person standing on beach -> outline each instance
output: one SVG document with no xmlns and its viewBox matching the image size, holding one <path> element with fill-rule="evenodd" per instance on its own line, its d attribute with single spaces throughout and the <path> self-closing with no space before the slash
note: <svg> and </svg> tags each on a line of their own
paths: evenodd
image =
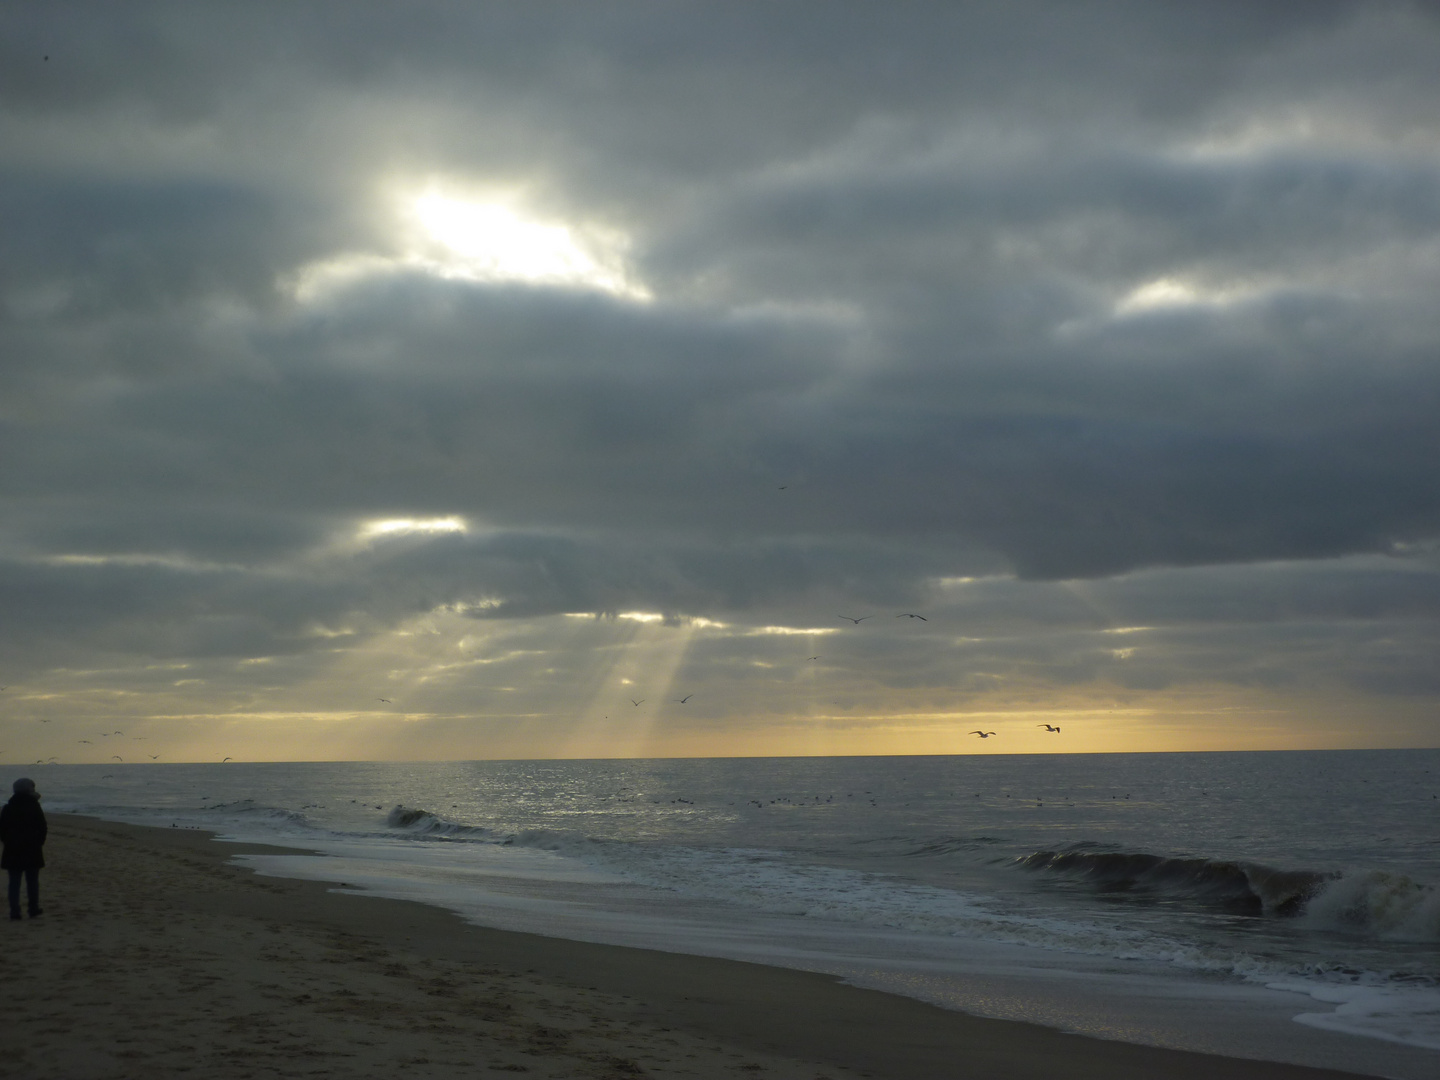
<svg viewBox="0 0 1440 1080">
<path fill-rule="evenodd" d="M 14 781 L 12 797 L 0 811 L 0 868 L 9 872 L 8 896 L 11 920 L 21 919 L 20 898 L 21 877 L 26 880 L 29 916 L 40 916 L 38 872 L 44 865 L 43 848 L 49 828 L 33 780 L 23 777 Z"/>
</svg>

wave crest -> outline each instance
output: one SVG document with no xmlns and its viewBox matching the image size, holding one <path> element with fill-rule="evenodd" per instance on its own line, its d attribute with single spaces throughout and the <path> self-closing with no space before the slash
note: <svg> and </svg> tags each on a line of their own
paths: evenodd
<svg viewBox="0 0 1440 1080">
<path fill-rule="evenodd" d="M 443 837 L 487 837 L 491 830 L 476 826 L 469 826 L 454 822 L 430 811 L 409 807 L 398 803 L 387 815 L 386 822 L 389 827 L 405 830 L 415 835 Z"/>
<path fill-rule="evenodd" d="M 1239 914 L 1288 917 L 1299 915 L 1314 896 L 1339 874 L 1303 870 L 1285 870 L 1249 862 L 1160 856 L 1144 853 L 1072 850 L 1036 852 L 1017 860 L 1024 869 L 1058 873 L 1090 883 L 1102 891 L 1115 893 L 1160 894 L 1188 899 Z"/>
<path fill-rule="evenodd" d="M 955 854 L 967 854 L 992 848 L 1005 843 L 1001 838 L 979 835 L 981 836 L 942 837 L 907 845 L 901 854 L 908 857 L 925 858 L 939 857 Z"/>
<path fill-rule="evenodd" d="M 204 814 L 234 815 L 255 818 L 284 825 L 311 826 L 308 817 L 301 811 L 259 804 L 248 798 L 234 802 L 224 803 L 213 803 L 200 808 Z"/>
</svg>

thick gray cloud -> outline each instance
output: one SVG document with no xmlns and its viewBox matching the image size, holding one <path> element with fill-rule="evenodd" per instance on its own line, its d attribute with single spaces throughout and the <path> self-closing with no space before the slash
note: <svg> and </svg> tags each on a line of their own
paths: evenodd
<svg viewBox="0 0 1440 1080">
<path fill-rule="evenodd" d="M 207 660 L 326 654 L 339 627 L 357 641 L 441 609 L 490 627 L 580 612 L 648 611 L 745 625 L 829 626 L 846 607 L 928 608 L 938 625 L 851 661 L 889 684 L 980 693 L 1009 680 L 1154 689 L 1207 680 L 1279 687 L 1327 673 L 1368 694 L 1433 694 L 1423 659 L 1435 635 L 1437 577 L 1424 547 L 1440 536 L 1440 262 L 1440 22 L 1425 4 L 783 4 L 436 4 L 15 4 L 0 17 L 0 629 L 13 682 L 96 656 Z M 634 286 L 470 272 L 406 218 L 405 202 L 428 189 L 516 206 L 612 258 Z M 365 522 L 454 518 L 469 530 L 366 537 Z M 1150 625 L 1156 644 L 1118 655 L 1102 631 Z M 694 648 L 768 656 L 780 639 L 733 636 Z"/>
</svg>

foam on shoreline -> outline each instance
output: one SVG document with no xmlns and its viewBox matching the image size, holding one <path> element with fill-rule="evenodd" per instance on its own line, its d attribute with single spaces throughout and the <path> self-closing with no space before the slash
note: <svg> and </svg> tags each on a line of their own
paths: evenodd
<svg viewBox="0 0 1440 1080">
<path fill-rule="evenodd" d="M 470 927 L 438 907 L 334 892 L 340 883 L 256 876 L 230 857 L 305 858 L 279 849 L 215 844 L 199 830 L 146 828 L 54 814 L 44 918 L 8 924 L 5 959 L 27 973 L 27 993 L 12 1003 L 13 1020 L 0 1035 L 0 1052 L 38 1077 L 152 1077 L 199 1067 L 217 1078 L 278 1075 L 301 1061 L 311 1075 L 392 1075 L 398 1067 L 415 1080 L 524 1067 L 535 1076 L 594 1075 L 729 1077 L 750 1064 L 777 1080 L 851 1079 L 862 1071 L 896 1080 L 951 1080 L 965 1071 L 1028 1080 L 1138 1080 L 1163 1075 L 1179 1080 L 1317 1080 L 1345 1073 L 1164 1050 L 944 1011 L 907 998 L 850 987 L 822 975 L 746 963 Z"/>
</svg>

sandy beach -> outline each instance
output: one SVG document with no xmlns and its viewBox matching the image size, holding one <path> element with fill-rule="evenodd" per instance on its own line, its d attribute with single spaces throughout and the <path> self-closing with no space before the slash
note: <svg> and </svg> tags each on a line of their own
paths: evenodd
<svg viewBox="0 0 1440 1080">
<path fill-rule="evenodd" d="M 1021 1023 L 974 1018 L 804 972 L 481 929 L 445 911 L 409 902 L 332 892 L 325 883 L 263 877 L 227 861 L 236 853 L 271 849 L 215 842 L 205 832 L 137 827 L 52 814 L 41 918 L 8 923 L 0 964 L 8 999 L 0 1032 L 0 1058 L 8 1075 L 67 1080 L 194 1075 L 221 1078 L 324 1077 L 625 1077 L 938 1080 L 1152 1080 L 1252 1080 L 1356 1075 L 1100 1041 Z"/>
</svg>

